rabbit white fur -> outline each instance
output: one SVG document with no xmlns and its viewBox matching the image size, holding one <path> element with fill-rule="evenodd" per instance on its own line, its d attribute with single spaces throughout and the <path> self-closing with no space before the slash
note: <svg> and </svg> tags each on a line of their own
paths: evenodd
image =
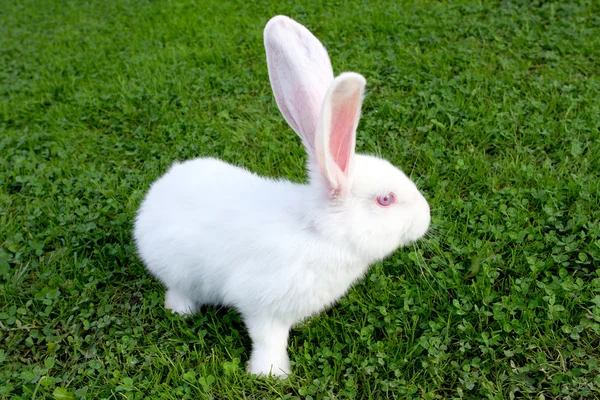
<svg viewBox="0 0 600 400">
<path fill-rule="evenodd" d="M 286 375 L 290 373 L 290 364 L 286 349 L 289 329 L 303 319 L 321 311 L 344 295 L 352 283 L 364 275 L 370 264 L 385 257 L 401 246 L 422 237 L 428 229 L 430 216 L 428 203 L 405 174 L 383 159 L 354 153 L 356 129 L 359 118 L 365 79 L 357 73 L 344 73 L 334 79 L 326 49 L 305 27 L 286 17 L 278 16 L 271 19 L 265 29 L 265 44 L 270 78 L 277 103 L 287 121 L 302 139 L 308 154 L 309 184 L 305 185 L 265 178 L 213 158 L 200 158 L 173 165 L 169 171 L 152 185 L 138 213 L 133 231 L 138 251 L 149 271 L 166 285 L 165 306 L 177 313 L 188 314 L 196 312 L 201 305 L 215 304 L 235 307 L 241 314 L 251 337 L 253 348 L 247 369 L 254 374 Z"/>
</svg>

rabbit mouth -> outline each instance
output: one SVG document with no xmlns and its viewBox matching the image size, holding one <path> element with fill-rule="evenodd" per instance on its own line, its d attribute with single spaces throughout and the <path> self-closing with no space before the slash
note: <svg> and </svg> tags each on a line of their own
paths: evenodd
<svg viewBox="0 0 600 400">
<path fill-rule="evenodd" d="M 413 221 L 406 237 L 408 238 L 407 244 L 414 242 L 424 237 L 429 229 L 430 221 L 430 217 L 427 213 L 427 218 L 423 220 L 413 220 Z"/>
<path fill-rule="evenodd" d="M 422 218 L 414 218 L 410 223 L 407 229 L 401 235 L 401 246 L 405 246 L 411 243 L 419 240 L 424 237 L 429 229 L 431 219 L 428 208 L 426 215 L 425 213 Z"/>
</svg>

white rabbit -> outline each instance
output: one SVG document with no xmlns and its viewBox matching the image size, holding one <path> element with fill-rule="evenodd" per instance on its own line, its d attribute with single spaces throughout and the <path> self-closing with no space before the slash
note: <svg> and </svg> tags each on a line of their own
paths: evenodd
<svg viewBox="0 0 600 400">
<path fill-rule="evenodd" d="M 343 296 L 351 285 L 365 274 L 370 264 L 387 256 L 398 248 L 422 237 L 430 226 L 429 204 L 406 175 L 387 161 L 376 157 L 355 154 L 355 141 L 365 81 L 361 74 L 343 73 L 334 79 L 330 61 L 324 47 L 306 28 L 286 16 L 275 16 L 266 25 L 264 36 L 270 80 L 278 106 L 288 123 L 301 138 L 308 154 L 309 183 L 304 185 L 263 177 L 213 158 L 200 158 L 173 165 L 168 172 L 152 185 L 138 213 L 135 223 L 134 236 L 138 251 L 149 271 L 166 286 L 165 306 L 178 314 L 192 314 L 205 304 L 232 306 L 241 313 L 252 340 L 252 351 L 248 366 L 249 373 L 260 374 L 286 375 L 291 372 L 287 349 L 288 332 L 294 324 L 325 309 Z"/>
</svg>

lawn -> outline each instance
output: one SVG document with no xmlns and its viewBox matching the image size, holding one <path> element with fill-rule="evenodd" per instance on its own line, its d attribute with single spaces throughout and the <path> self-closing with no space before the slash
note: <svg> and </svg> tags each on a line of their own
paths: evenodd
<svg viewBox="0 0 600 400">
<path fill-rule="evenodd" d="M 0 399 L 144 399 L 343 398 L 488 399 L 600 398 L 600 2 L 503 1 L 485 2 L 380 1 L 332 2 L 170 0 L 161 1 L 2 0 L 0 12 Z M 269 84 L 261 33 L 267 20 L 275 14 L 287 14 L 309 28 L 327 46 L 336 73 L 353 70 L 367 77 L 367 94 L 358 133 L 357 152 L 380 154 L 410 174 L 431 204 L 433 227 L 425 239 L 377 264 L 335 307 L 293 329 L 288 347 L 294 374 L 286 380 L 259 379 L 244 373 L 251 342 L 235 310 L 209 308 L 187 320 L 163 310 L 164 288 L 146 272 L 136 255 L 131 235 L 132 221 L 147 188 L 173 161 L 212 155 L 264 175 L 303 181 L 305 155 L 300 142 L 278 111 Z"/>
</svg>

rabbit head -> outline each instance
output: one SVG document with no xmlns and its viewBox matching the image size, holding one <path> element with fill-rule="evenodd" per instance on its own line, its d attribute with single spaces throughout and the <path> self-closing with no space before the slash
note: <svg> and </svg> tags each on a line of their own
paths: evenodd
<svg viewBox="0 0 600 400">
<path fill-rule="evenodd" d="M 278 16 L 271 19 L 265 29 L 265 46 L 270 80 L 277 104 L 287 122 L 302 140 L 308 154 L 308 166 L 310 183 L 323 207 L 315 207 L 310 214 L 312 225 L 325 237 L 344 241 L 368 262 L 383 258 L 398 248 L 422 237 L 427 231 L 430 221 L 429 205 L 412 181 L 400 170 L 384 159 L 372 156 L 355 154 L 356 136 L 366 80 L 359 73 L 345 72 L 334 78 L 330 60 L 324 46 L 306 28 L 285 16 Z"/>
</svg>

